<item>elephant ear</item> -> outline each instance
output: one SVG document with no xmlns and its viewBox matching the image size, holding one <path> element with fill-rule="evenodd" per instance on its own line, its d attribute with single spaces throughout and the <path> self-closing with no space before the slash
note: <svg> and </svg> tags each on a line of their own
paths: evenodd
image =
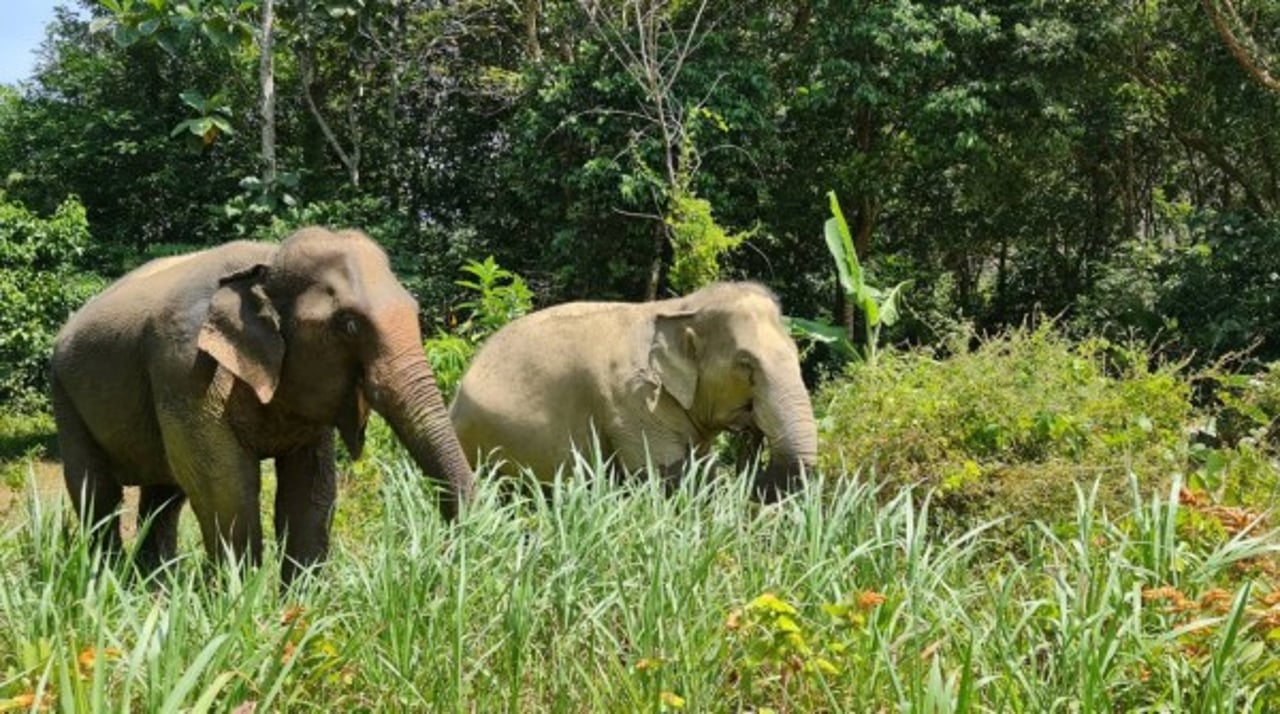
<svg viewBox="0 0 1280 714">
<path fill-rule="evenodd" d="M 268 266 L 256 265 L 220 279 L 220 286 L 211 298 L 208 314 L 199 334 L 197 347 L 211 356 L 223 367 L 252 388 L 263 405 L 271 401 L 279 382 L 285 347 L 280 327 L 280 318 L 262 284 Z"/>
<path fill-rule="evenodd" d="M 353 459 L 358 459 L 361 455 L 365 438 L 365 432 L 370 410 L 361 385 L 356 385 L 345 397 L 339 411 L 336 424 L 342 439 L 349 453 Z"/>
<path fill-rule="evenodd" d="M 698 379 L 697 363 L 700 344 L 698 337 L 691 324 L 694 312 L 658 314 L 655 320 L 655 328 L 649 354 L 650 368 L 657 378 L 658 386 L 673 396 L 684 410 L 692 409 Z M 656 407 L 656 397 L 649 406 Z"/>
</svg>

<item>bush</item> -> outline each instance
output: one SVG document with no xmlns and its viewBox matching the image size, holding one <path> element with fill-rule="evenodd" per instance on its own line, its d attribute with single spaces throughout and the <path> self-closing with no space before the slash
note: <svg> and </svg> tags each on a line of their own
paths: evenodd
<svg viewBox="0 0 1280 714">
<path fill-rule="evenodd" d="M 1280 252 L 1274 249 L 1280 241 L 1280 221 L 1230 214 L 1193 216 L 1185 225 L 1185 243 L 1171 248 L 1151 241 L 1136 241 L 1123 247 L 1103 269 L 1091 289 L 1076 305 L 1073 321 L 1085 331 L 1100 327 L 1160 342 L 1164 351 L 1205 364 L 1228 352 L 1249 351 L 1256 358 L 1268 360 L 1280 359 L 1280 339 L 1274 327 L 1280 323 L 1280 300 L 1275 299 L 1280 283 Z"/>
<path fill-rule="evenodd" d="M 1196 468 L 1192 475 L 1191 485 L 1211 492 L 1216 500 L 1271 510 L 1280 504 L 1280 362 L 1272 362 L 1251 373 L 1233 373 L 1216 366 L 1205 373 L 1205 392 L 1212 396 L 1204 413 L 1194 426 L 1191 459 Z"/>
<path fill-rule="evenodd" d="M 76 198 L 69 198 L 47 219 L 36 216 L 19 203 L 7 201 L 0 192 L 0 360 L 7 368 L 0 376 L 0 400 L 9 410 L 27 412 L 47 409 L 48 365 L 54 336 L 71 312 L 103 286 L 97 276 L 77 270 L 91 241 L 84 208 Z"/>
<path fill-rule="evenodd" d="M 1130 469 L 1149 484 L 1181 468 L 1186 459 L 1186 430 L 1192 411 L 1190 383 L 1172 367 L 1148 368 L 1146 355 L 1097 338 L 1073 346 L 1047 325 L 1034 329 L 1022 329 L 982 342 L 977 348 L 940 361 L 927 351 L 886 352 L 877 366 L 851 363 L 843 378 L 826 386 L 819 395 L 825 466 L 870 467 L 881 481 L 904 486 L 919 483 L 938 488 L 944 510 L 953 515 L 996 516 L 1013 515 L 1016 522 L 1070 507 L 1075 499 L 1075 484 L 1102 479 L 1104 502 L 1124 496 Z"/>
</svg>

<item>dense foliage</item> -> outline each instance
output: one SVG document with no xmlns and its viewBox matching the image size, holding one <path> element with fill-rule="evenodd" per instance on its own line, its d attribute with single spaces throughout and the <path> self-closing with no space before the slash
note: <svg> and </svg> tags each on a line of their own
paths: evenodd
<svg viewBox="0 0 1280 714">
<path fill-rule="evenodd" d="M 1269 0 L 1017 2 L 1013 0 L 394 0 L 79 0 L 56 12 L 31 80 L 0 91 L 0 459 L 37 453 L 51 429 L 46 397 L 49 344 L 66 315 L 109 279 L 149 259 L 244 237 L 276 241 L 305 223 L 360 227 L 379 241 L 423 307 L 427 352 L 448 395 L 482 339 L 531 308 L 570 299 L 648 299 L 722 278 L 758 279 L 778 293 L 802 342 L 822 432 L 822 481 L 775 508 L 745 504 L 745 477 L 710 458 L 691 464 L 678 494 L 663 494 L 655 478 L 616 486 L 588 453 L 555 492 L 503 493 L 489 481 L 459 523 L 444 524 L 384 422 L 371 420 L 366 462 L 345 470 L 334 561 L 321 577 L 280 595 L 273 568 L 205 570 L 190 517 L 171 581 L 148 588 L 94 558 L 59 498 L 52 510 L 39 487 L 0 508 L 0 711 L 121 707 L 160 711 L 376 710 L 637 711 L 978 711 L 1117 710 L 1270 711 L 1280 707 L 1280 540 L 1267 524 L 1280 500 L 1280 2 Z M 21 483 L 36 467 L 6 463 L 0 481 Z"/>
<path fill-rule="evenodd" d="M 936 487 L 952 509 L 992 518 L 1008 516 L 1023 522 L 1071 506 L 1077 484 L 1100 481 L 1106 505 L 1128 500 L 1129 474 L 1137 474 L 1144 483 L 1158 484 L 1187 464 L 1192 410 L 1190 385 L 1172 366 L 1149 371 L 1144 353 L 1096 340 L 1071 347 L 1046 326 L 982 342 L 977 348 L 940 361 L 926 352 L 885 353 L 874 368 L 858 363 L 816 397 L 826 413 L 822 424 L 827 466 L 851 465 L 871 469 L 888 483 Z"/>
<path fill-rule="evenodd" d="M 969 3 L 925 2 L 554 0 L 372 3 L 343 0 L 178 3 L 83 1 L 57 15 L 32 81 L 0 93 L 0 176 L 11 198 L 44 215 L 75 193 L 87 207 L 97 263 L 111 274 L 164 245 L 209 244 L 307 220 L 356 220 L 383 231 L 407 275 L 421 281 L 429 310 L 461 299 L 451 280 L 464 261 L 488 254 L 528 279 L 540 304 L 575 298 L 638 298 L 692 287 L 717 275 L 759 278 L 777 290 L 792 314 L 846 324 L 855 322 L 817 234 L 830 188 L 845 206 L 857 250 L 879 285 L 914 280 L 908 318 L 885 337 L 931 342 L 937 316 L 964 315 L 982 329 L 1019 324 L 1033 311 L 1063 314 L 1092 328 L 1138 329 L 1170 350 L 1203 358 L 1261 340 L 1261 356 L 1279 356 L 1268 293 L 1280 195 L 1280 94 L 1256 79 L 1211 19 L 1212 2 Z M 1226 19 L 1266 77 L 1268 51 L 1280 46 L 1280 3 L 1249 0 L 1232 5 Z M 269 76 L 274 107 L 262 103 Z"/>
<path fill-rule="evenodd" d="M 47 404 L 48 365 L 55 333 L 69 313 L 102 286 L 101 282 L 84 270 L 84 254 L 91 242 L 84 209 L 75 198 L 66 199 L 47 220 L 33 214 L 20 204 L 10 202 L 0 191 L 0 306 L 0 362 L 6 366 L 0 377 L 0 403 L 15 411 L 29 410 Z"/>
</svg>

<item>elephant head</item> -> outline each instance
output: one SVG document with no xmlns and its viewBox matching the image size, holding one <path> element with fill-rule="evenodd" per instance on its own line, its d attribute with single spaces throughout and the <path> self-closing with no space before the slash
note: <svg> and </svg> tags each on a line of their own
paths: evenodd
<svg viewBox="0 0 1280 714">
<path fill-rule="evenodd" d="M 699 433 L 707 437 L 724 430 L 755 429 L 764 436 L 770 447 L 771 461 L 755 483 L 757 497 L 768 502 L 790 489 L 801 470 L 812 468 L 817 458 L 817 432 L 810 399 L 802 379 L 797 350 L 782 321 L 776 298 L 766 289 L 753 283 L 717 284 L 672 303 L 675 309 L 661 311 L 655 317 L 649 364 L 662 390 L 677 401 Z"/>
<path fill-rule="evenodd" d="M 424 472 L 444 482 L 441 509 L 450 518 L 473 490 L 473 474 L 457 441 L 423 349 L 416 302 L 393 275 L 385 252 L 359 231 L 334 232 L 309 227 L 292 235 L 265 261 L 223 277 L 210 302 L 208 317 L 199 334 L 198 347 L 250 388 L 264 408 L 291 422 L 337 427 L 351 454 L 360 455 L 369 408 L 383 415 Z"/>
</svg>

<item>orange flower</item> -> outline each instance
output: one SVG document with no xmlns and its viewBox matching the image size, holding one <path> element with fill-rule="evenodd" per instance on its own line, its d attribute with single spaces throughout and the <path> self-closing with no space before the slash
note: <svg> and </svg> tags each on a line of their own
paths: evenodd
<svg viewBox="0 0 1280 714">
<path fill-rule="evenodd" d="M 1155 588 L 1146 588 L 1142 590 L 1142 599 L 1149 602 L 1154 601 L 1172 600 L 1181 599 L 1184 597 L 1177 589 L 1171 586 L 1162 586 Z"/>
<path fill-rule="evenodd" d="M 1203 610 L 1212 610 L 1218 613 L 1225 613 L 1229 610 L 1232 599 L 1232 594 L 1227 590 L 1220 588 L 1214 588 L 1203 594 L 1200 600 L 1200 608 Z"/>
<path fill-rule="evenodd" d="M 48 711 L 53 705 L 54 695 L 47 692 L 38 697 L 35 692 L 27 692 L 16 696 L 6 701 L 0 699 L 0 704 L 5 704 L 10 705 L 15 710 L 31 710 L 33 707 L 39 711 Z"/>
<path fill-rule="evenodd" d="M 87 647 L 78 654 L 77 661 L 82 668 L 89 669 L 93 668 L 100 657 L 109 660 L 116 660 L 120 658 L 122 654 L 118 648 L 108 647 L 100 651 L 93 647 Z"/>
<path fill-rule="evenodd" d="M 1235 535 L 1254 525 L 1265 525 L 1265 521 L 1261 519 L 1261 515 L 1243 508 L 1235 507 L 1216 506 L 1203 509 L 1204 513 L 1218 521 L 1229 534 Z"/>
<path fill-rule="evenodd" d="M 300 605 L 292 605 L 285 610 L 281 618 L 281 624 L 287 626 L 300 619 L 305 613 L 305 608 Z"/>
<path fill-rule="evenodd" d="M 735 609 L 729 613 L 726 619 L 725 628 L 730 631 L 736 631 L 740 629 L 742 625 L 741 621 L 742 613 L 740 609 Z"/>
<path fill-rule="evenodd" d="M 1280 628 L 1280 605 L 1270 607 L 1270 609 L 1259 612 L 1258 625 L 1269 631 L 1275 629 Z"/>
<path fill-rule="evenodd" d="M 295 650 L 295 646 L 293 642 L 285 641 L 284 651 L 281 657 L 281 663 L 288 663 L 293 657 Z"/>
<path fill-rule="evenodd" d="M 1190 490 L 1185 487 L 1181 487 L 1179 491 L 1179 501 L 1180 505 L 1194 507 L 1201 507 L 1207 504 L 1207 497 L 1203 491 L 1195 490 Z"/>
<path fill-rule="evenodd" d="M 1142 599 L 1147 602 L 1167 602 L 1168 606 L 1165 611 L 1184 612 L 1196 609 L 1196 603 L 1185 596 L 1181 591 L 1171 586 L 1163 586 L 1155 588 L 1147 588 L 1142 591 Z"/>
<path fill-rule="evenodd" d="M 637 672 L 641 672 L 659 669 L 662 665 L 662 659 L 658 657 L 651 658 L 643 658 L 636 662 L 635 669 Z"/>
<path fill-rule="evenodd" d="M 1272 606 L 1280 604 L 1280 588 L 1262 596 L 1262 603 L 1268 606 Z"/>
<path fill-rule="evenodd" d="M 874 591 L 866 590 L 859 593 L 856 599 L 857 605 L 864 610 L 870 610 L 882 604 L 886 601 L 886 597 L 882 594 Z"/>
</svg>

